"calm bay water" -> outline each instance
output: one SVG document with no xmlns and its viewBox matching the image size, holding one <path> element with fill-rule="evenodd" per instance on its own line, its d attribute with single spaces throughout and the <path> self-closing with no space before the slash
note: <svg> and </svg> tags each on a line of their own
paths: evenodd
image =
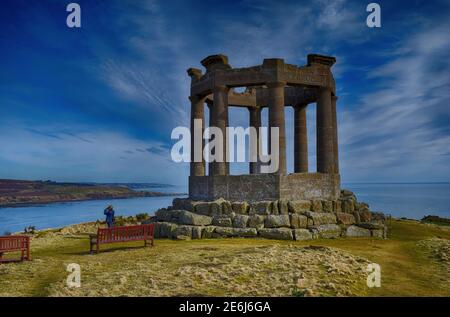
<svg viewBox="0 0 450 317">
<path fill-rule="evenodd" d="M 12 232 L 22 231 L 24 227 L 32 225 L 39 229 L 60 227 L 81 222 L 93 221 L 104 218 L 103 209 L 109 204 L 115 205 L 116 215 L 128 216 L 146 212 L 151 215 L 158 209 L 170 205 L 174 197 L 170 196 L 167 197 L 151 197 L 124 199 L 88 201 L 64 203 L 57 203 L 35 206 L 11 208 L 0 208 L 0 235 L 7 231 Z M 372 211 L 380 211 L 391 214 L 396 217 L 405 217 L 419 219 L 429 214 L 450 218 L 450 183 L 430 184 L 343 184 L 342 187 L 354 191 L 360 201 L 368 202 Z M 172 187 L 170 188 L 152 188 L 149 190 L 158 191 L 184 193 L 188 191 L 186 187 Z"/>
</svg>

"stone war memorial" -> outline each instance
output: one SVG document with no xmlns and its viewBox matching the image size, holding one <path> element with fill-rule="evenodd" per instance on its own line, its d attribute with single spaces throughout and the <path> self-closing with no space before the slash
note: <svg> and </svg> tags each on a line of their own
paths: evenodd
<svg viewBox="0 0 450 317">
<path fill-rule="evenodd" d="M 190 67 L 187 72 L 191 79 L 191 131 L 195 129 L 194 121 L 199 119 L 205 122 L 205 106 L 209 107 L 209 125 L 220 129 L 226 139 L 230 107 L 244 107 L 248 109 L 249 126 L 258 129 L 262 126 L 261 113 L 263 108 L 268 107 L 268 128 L 278 127 L 278 170 L 273 173 L 261 173 L 262 161 L 249 162 L 249 175 L 230 175 L 229 161 L 212 161 L 206 166 L 205 159 L 194 161 L 194 145 L 191 146 L 191 156 L 188 198 L 175 198 L 171 207 L 158 210 L 151 221 L 156 223 L 156 238 L 192 239 L 233 237 L 257 237 L 288 240 L 302 240 L 345 237 L 368 237 L 387 238 L 384 214 L 377 212 L 370 212 L 368 204 L 358 201 L 352 192 L 340 189 L 336 85 L 331 69 L 336 61 L 335 57 L 309 54 L 306 66 L 291 65 L 278 58 L 265 59 L 261 65 L 242 68 L 231 68 L 226 55 L 214 55 L 206 57 L 201 63 L 206 71 Z M 312 103 L 316 104 L 316 144 L 317 172 L 308 172 L 308 153 L 306 109 Z M 286 140 L 285 107 L 294 107 L 294 173 L 288 173 L 286 163 Z M 223 153 L 228 153 L 228 139 L 223 142 Z M 238 92 L 235 88 L 245 89 Z"/>
</svg>

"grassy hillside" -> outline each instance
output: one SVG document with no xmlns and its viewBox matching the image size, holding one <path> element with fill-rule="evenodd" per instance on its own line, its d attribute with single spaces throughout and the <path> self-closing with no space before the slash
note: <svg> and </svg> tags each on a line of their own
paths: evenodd
<svg viewBox="0 0 450 317">
<path fill-rule="evenodd" d="M 134 197 L 161 196 L 166 194 L 158 192 L 148 192 L 136 191 L 124 186 L 118 186 L 91 184 L 73 183 L 59 183 L 47 181 L 33 181 L 11 180 L 0 180 L 0 207 L 42 203 L 88 200 L 97 199 L 129 198 Z"/>
<path fill-rule="evenodd" d="M 97 255 L 90 255 L 87 233 L 96 230 L 93 224 L 78 225 L 58 230 L 40 232 L 32 241 L 34 261 L 0 265 L 0 296 L 152 296 L 195 295 L 288 296 L 450 296 L 450 228 L 402 220 L 392 220 L 390 227 L 390 239 L 382 240 L 367 238 L 305 241 L 301 242 L 258 239 L 227 239 L 183 241 L 157 240 L 154 248 L 143 248 L 141 243 L 134 243 L 105 246 L 105 251 Z M 81 267 L 82 288 L 68 289 L 64 283 L 67 276 L 66 266 L 70 263 L 78 263 Z M 381 288 L 370 288 L 366 286 L 367 264 L 374 262 L 381 265 Z"/>
</svg>

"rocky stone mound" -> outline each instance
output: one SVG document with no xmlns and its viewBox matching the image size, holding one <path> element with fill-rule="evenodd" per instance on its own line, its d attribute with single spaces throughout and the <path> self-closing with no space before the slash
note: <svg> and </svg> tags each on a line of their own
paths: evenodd
<svg viewBox="0 0 450 317">
<path fill-rule="evenodd" d="M 171 206 L 158 210 L 155 215 L 150 221 L 156 223 L 155 238 L 192 239 L 234 237 L 260 237 L 272 239 L 291 240 L 308 240 L 322 238 L 355 237 L 368 237 L 387 238 L 387 232 L 385 224 L 385 216 L 381 213 L 370 211 L 366 203 L 358 202 L 355 195 L 347 190 L 342 190 L 340 199 L 335 201 L 317 200 L 311 200 L 289 201 L 285 200 L 249 202 L 233 202 L 221 199 L 210 202 L 176 198 Z"/>
</svg>

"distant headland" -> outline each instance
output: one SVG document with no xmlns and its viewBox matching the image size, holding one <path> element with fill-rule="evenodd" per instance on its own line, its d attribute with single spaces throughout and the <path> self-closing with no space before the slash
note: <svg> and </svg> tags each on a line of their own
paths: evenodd
<svg viewBox="0 0 450 317">
<path fill-rule="evenodd" d="M 0 179 L 0 207 L 10 207 L 58 202 L 82 201 L 87 200 L 114 199 L 122 199 L 140 197 L 173 196 L 178 196 L 181 194 L 147 190 L 138 190 L 144 188 L 168 188 L 172 185 L 149 183 L 72 183 L 48 181 L 38 181 L 20 180 Z"/>
</svg>

